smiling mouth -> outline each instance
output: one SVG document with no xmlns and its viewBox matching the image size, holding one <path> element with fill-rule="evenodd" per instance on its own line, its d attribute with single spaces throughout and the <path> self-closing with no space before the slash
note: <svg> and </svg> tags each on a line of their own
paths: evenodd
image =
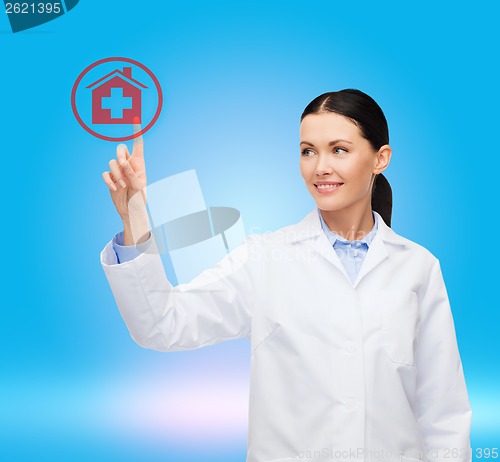
<svg viewBox="0 0 500 462">
<path fill-rule="evenodd" d="M 327 183 L 323 184 L 314 184 L 315 188 L 321 191 L 332 191 L 338 189 L 340 189 L 338 188 L 344 184 L 342 183 Z"/>
</svg>

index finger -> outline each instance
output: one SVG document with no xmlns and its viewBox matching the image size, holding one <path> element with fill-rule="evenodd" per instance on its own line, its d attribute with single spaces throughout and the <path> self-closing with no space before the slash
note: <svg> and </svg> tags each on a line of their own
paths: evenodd
<svg viewBox="0 0 500 462">
<path fill-rule="evenodd" d="M 134 138 L 134 141 L 132 155 L 136 157 L 143 157 L 144 155 L 144 147 L 142 133 L 141 135 Z M 134 135 L 140 132 L 141 130 L 141 125 L 138 117 L 134 117 L 133 122 L 133 127 Z"/>
<path fill-rule="evenodd" d="M 130 158 L 130 153 L 129 155 L 128 149 L 126 145 L 122 143 L 120 143 L 117 147 L 116 152 L 117 158 L 121 166 L 122 163 Z"/>
</svg>

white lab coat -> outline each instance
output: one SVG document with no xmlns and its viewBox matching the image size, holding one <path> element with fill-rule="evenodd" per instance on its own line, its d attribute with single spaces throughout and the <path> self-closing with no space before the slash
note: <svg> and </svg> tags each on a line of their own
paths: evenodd
<svg viewBox="0 0 500 462">
<path fill-rule="evenodd" d="M 369 248 L 356 281 L 353 285 L 324 233 L 315 207 L 301 222 L 274 232 L 248 236 L 243 243 L 214 267 L 205 271 L 191 282 L 173 287 L 166 278 L 159 255 L 149 252 L 118 265 L 110 241 L 101 253 L 101 261 L 119 309 L 134 340 L 142 347 L 171 352 L 198 348 L 230 339 L 247 337 L 251 343 L 251 365 L 247 462 L 333 461 L 470 461 L 470 437 L 471 411 L 448 298 L 438 259 L 425 248 L 397 234 L 379 216 L 379 228 Z"/>
</svg>

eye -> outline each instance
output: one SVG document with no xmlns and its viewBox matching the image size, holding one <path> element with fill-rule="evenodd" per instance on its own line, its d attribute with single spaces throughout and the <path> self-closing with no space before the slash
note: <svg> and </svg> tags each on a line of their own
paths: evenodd
<svg viewBox="0 0 500 462">
<path fill-rule="evenodd" d="M 301 151 L 301 155 L 305 157 L 309 157 L 313 154 L 315 153 L 311 150 L 309 149 L 305 149 Z"/>
<path fill-rule="evenodd" d="M 335 147 L 333 151 L 334 153 L 339 154 L 347 153 L 348 151 L 348 150 L 341 147 Z M 340 151 L 342 152 L 339 152 Z"/>
</svg>

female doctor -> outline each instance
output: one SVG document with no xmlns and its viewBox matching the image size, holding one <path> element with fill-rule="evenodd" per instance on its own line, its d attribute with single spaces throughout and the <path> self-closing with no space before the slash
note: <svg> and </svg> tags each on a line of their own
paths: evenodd
<svg viewBox="0 0 500 462">
<path fill-rule="evenodd" d="M 103 177 L 125 228 L 101 252 L 101 262 L 120 311 L 133 339 L 142 347 L 169 352 L 194 349 L 226 340 L 246 337 L 251 343 L 251 368 L 247 462 L 277 462 L 333 460 L 341 461 L 418 462 L 470 462 L 470 437 L 471 411 L 449 301 L 438 259 L 428 250 L 391 230 L 391 189 L 382 173 L 388 166 L 391 158 L 387 122 L 381 109 L 371 97 L 356 89 L 321 94 L 303 110 L 300 127 L 300 169 L 304 181 L 317 206 L 298 223 L 260 235 L 252 235 L 214 267 L 187 283 L 173 286 L 166 277 L 154 240 L 148 229 L 145 204 L 146 178 L 142 139 L 136 139 L 132 156 L 122 144 Z"/>
</svg>

